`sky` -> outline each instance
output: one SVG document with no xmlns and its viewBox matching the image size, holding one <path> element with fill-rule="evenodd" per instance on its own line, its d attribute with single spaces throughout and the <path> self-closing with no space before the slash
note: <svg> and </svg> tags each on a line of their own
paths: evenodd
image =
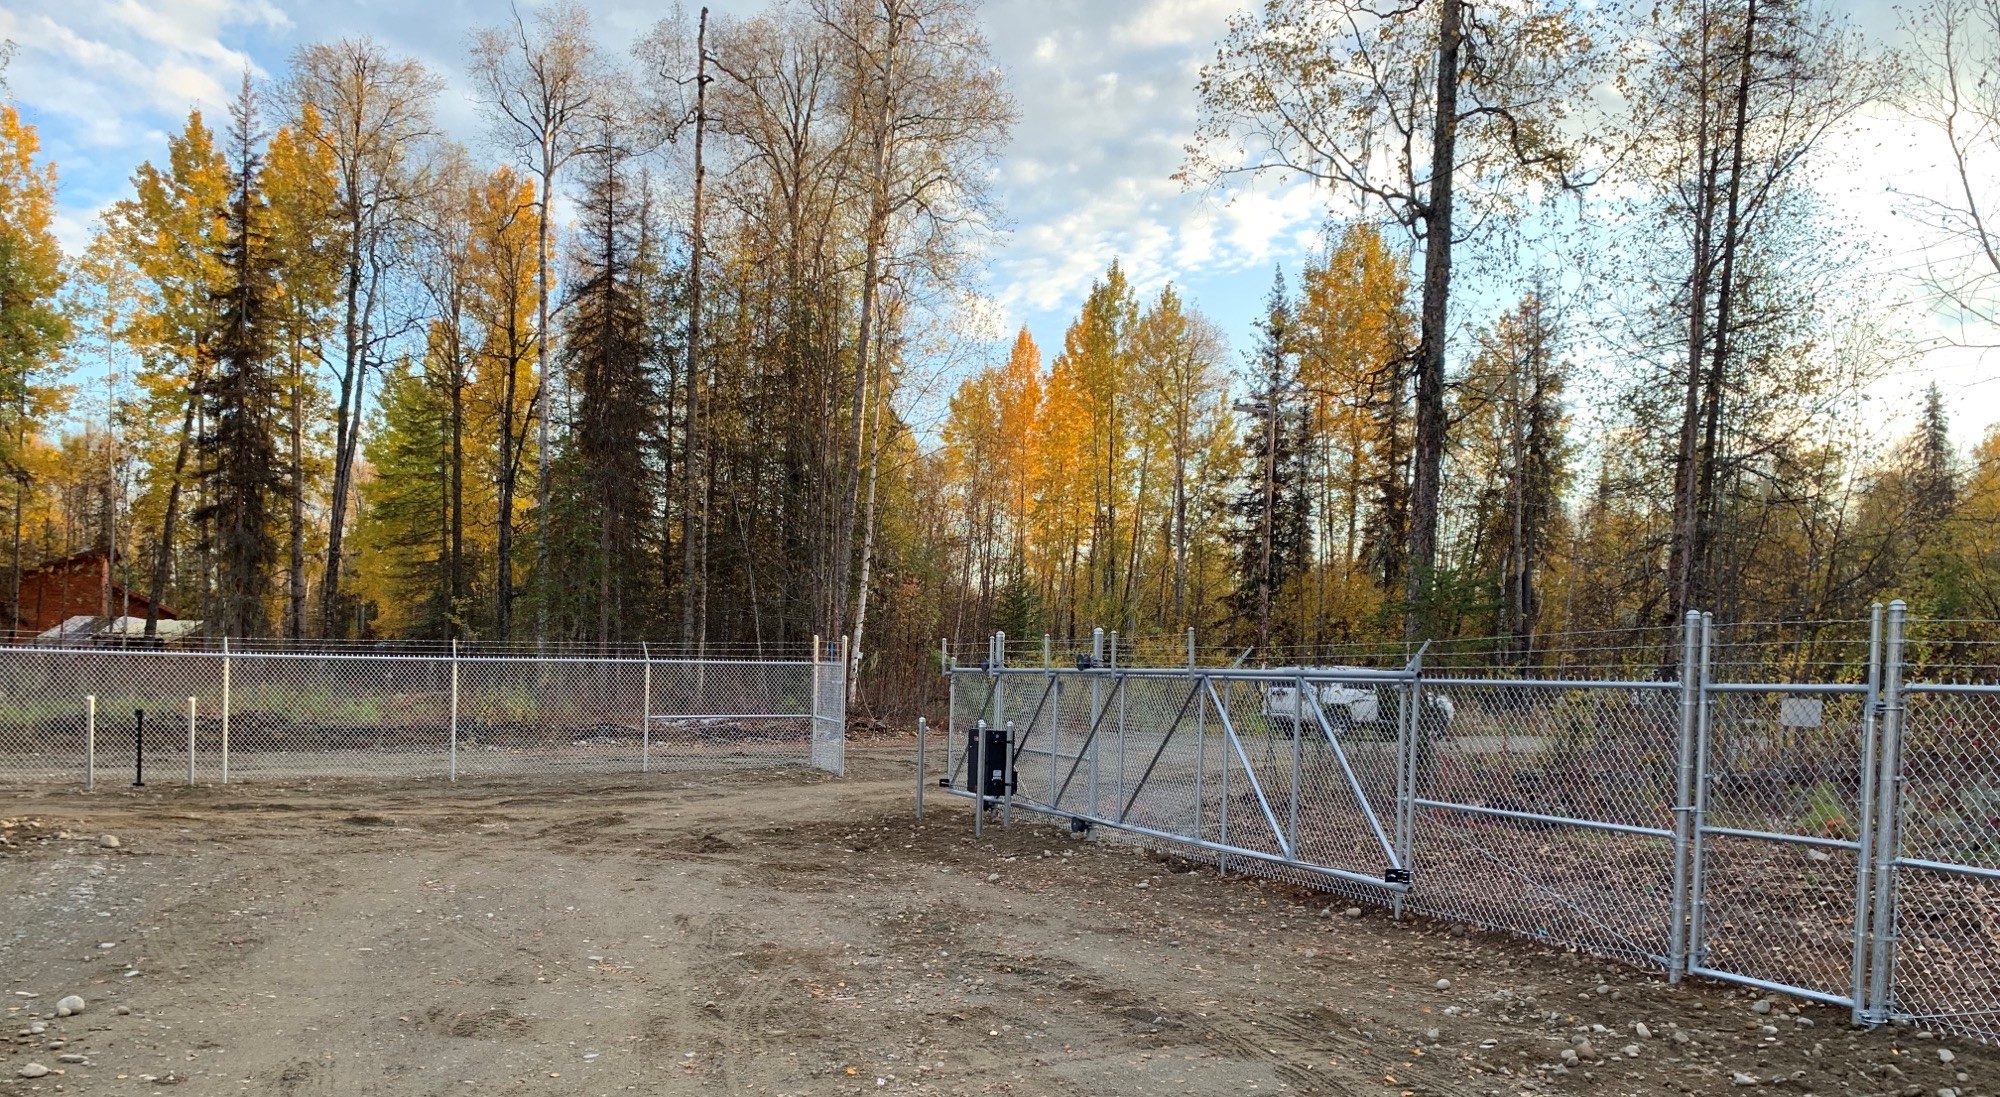
<svg viewBox="0 0 2000 1097">
<path fill-rule="evenodd" d="M 988 0 L 981 9 L 996 59 L 1007 69 L 1021 115 L 996 180 L 1008 230 L 990 247 L 984 273 L 992 330 L 1006 337 L 1024 323 L 1050 356 L 1091 283 L 1115 257 L 1143 294 L 1171 281 L 1243 348 L 1277 265 L 1293 275 L 1320 237 L 1333 196 L 1302 183 L 1191 191 L 1172 179 L 1195 123 L 1194 83 L 1240 0 Z M 419 59 L 451 81 L 439 114 L 453 135 L 476 146 L 484 133 L 463 67 L 470 30 L 508 17 L 501 0 L 357 0 L 311 3 L 294 0 L 7 0 L 0 8 L 0 36 L 18 44 L 9 76 L 13 96 L 62 172 L 60 232 L 67 246 L 81 246 L 99 209 L 127 193 L 132 168 L 163 155 L 166 137 L 198 105 L 217 123 L 246 66 L 260 79 L 282 72 L 288 51 L 310 41 L 364 32 Z M 1873 301 L 1921 341 L 1982 336 L 1953 330 L 1915 299 L 1926 238 L 1902 213 L 1912 193 L 1941 193 L 1948 183 L 1941 149 L 1923 128 L 1884 109 L 1873 112 L 1813 169 L 1830 205 L 1876 252 L 1865 278 Z M 1962 443 L 2000 419 L 2000 358 L 1948 348 L 1917 357 L 1877 388 L 1884 409 L 1909 407 L 1911 391 L 1935 380 L 1944 392 Z M 596 0 L 589 4 L 602 44 L 620 51 L 664 11 L 656 0 Z M 1864 33 L 1886 43 L 1897 34 L 1894 8 L 1876 0 L 1834 0 Z M 711 0 L 717 14 L 750 14 L 762 1 Z"/>
</svg>

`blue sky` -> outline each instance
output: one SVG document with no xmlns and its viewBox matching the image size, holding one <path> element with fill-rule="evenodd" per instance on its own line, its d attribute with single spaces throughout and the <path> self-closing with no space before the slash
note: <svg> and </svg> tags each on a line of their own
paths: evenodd
<svg viewBox="0 0 2000 1097">
<path fill-rule="evenodd" d="M 1093 277 L 1117 256 L 1144 292 L 1172 279 L 1242 347 L 1276 262 L 1293 272 L 1319 234 L 1329 197 L 1302 184 L 1208 194 L 1188 192 L 1171 180 L 1194 122 L 1193 82 L 1238 0 L 990 0 L 982 9 L 998 60 L 1008 69 L 1022 115 L 998 178 L 1010 230 L 992 249 L 985 267 L 994 328 L 1006 334 L 1025 322 L 1050 354 Z M 132 167 L 162 154 L 166 135 L 198 104 L 216 117 L 246 64 L 259 76 L 281 73 L 287 53 L 300 42 L 364 32 L 421 59 L 452 82 L 440 108 L 444 123 L 460 139 L 477 146 L 483 131 L 462 70 L 469 30 L 507 17 L 497 1 L 301 3 L 290 0 L 9 0 L 0 10 L 0 34 L 20 47 L 9 75 L 14 96 L 62 169 L 62 232 L 67 243 L 80 244 L 99 208 L 124 194 Z M 1899 195 L 1944 187 L 1940 151 L 1918 127 L 1880 110 L 1818 169 L 1830 203 L 1879 251 L 1883 300 L 1893 304 L 1911 296 L 1910 268 L 1925 240 L 1899 213 Z M 1900 373 L 1881 393 L 1893 407 L 1902 394 L 1935 378 L 1945 388 L 1965 441 L 2000 416 L 2000 383 L 1983 355 L 1949 350 L 1926 356 Z M 665 10 L 660 3 L 603 0 L 590 4 L 602 43 L 620 50 Z M 1883 41 L 1894 35 L 1895 15 L 1889 4 L 1847 0 L 1855 24 Z M 1920 305 L 1897 313 L 1919 337 L 1944 332 Z M 748 14 L 762 2 L 712 0 L 717 13 Z"/>
</svg>

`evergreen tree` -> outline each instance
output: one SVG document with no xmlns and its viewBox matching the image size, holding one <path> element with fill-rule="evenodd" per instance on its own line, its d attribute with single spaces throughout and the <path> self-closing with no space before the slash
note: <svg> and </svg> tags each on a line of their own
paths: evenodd
<svg viewBox="0 0 2000 1097">
<path fill-rule="evenodd" d="M 1288 580 L 1304 570 L 1311 552 L 1311 509 L 1303 456 L 1308 450 L 1310 422 L 1298 386 L 1295 321 L 1282 269 L 1276 275 L 1258 330 L 1258 343 L 1252 353 L 1251 399 L 1237 406 L 1249 419 L 1244 438 L 1244 483 L 1231 508 L 1239 523 L 1235 540 L 1240 562 L 1240 582 L 1235 599 L 1238 618 L 1255 623 L 1255 641 L 1260 653 L 1268 651 L 1272 638 L 1272 602 Z"/>
<path fill-rule="evenodd" d="M 604 645 L 625 637 L 628 623 L 637 623 L 650 608 L 646 579 L 659 570 L 648 565 L 649 516 L 655 512 L 657 483 L 648 464 L 659 433 L 657 361 L 641 287 L 636 284 L 639 236 L 645 220 L 643 205 L 627 186 L 625 153 L 609 135 L 591 159 L 591 172 L 580 207 L 581 237 L 568 285 L 572 288 L 561 345 L 567 390 L 576 396 L 563 454 L 564 503 L 575 523 L 552 527 L 581 568 L 565 566 L 565 576 L 543 576 L 543 590 L 561 588 L 574 630 Z"/>
<path fill-rule="evenodd" d="M 268 632 L 267 594 L 277 557 L 270 503 L 287 489 L 274 438 L 274 423 L 279 397 L 276 333 L 282 318 L 277 267 L 267 240 L 267 206 L 259 183 L 260 163 L 257 110 L 247 73 L 231 113 L 233 192 L 226 216 L 227 230 L 220 257 L 227 276 L 217 296 L 219 321 L 214 369 L 201 388 L 205 426 L 199 441 L 203 484 L 208 502 L 191 516 L 209 530 L 217 580 L 216 626 L 224 635 L 255 636 Z"/>
</svg>

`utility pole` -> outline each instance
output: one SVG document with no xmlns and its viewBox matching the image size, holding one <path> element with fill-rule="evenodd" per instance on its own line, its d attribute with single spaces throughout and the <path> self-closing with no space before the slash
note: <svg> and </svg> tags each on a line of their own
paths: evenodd
<svg viewBox="0 0 2000 1097">
<path fill-rule="evenodd" d="M 694 119 L 693 192 L 690 261 L 690 306 L 686 355 L 686 417 L 683 460 L 682 589 L 681 641 L 684 655 L 696 645 L 697 542 L 705 544 L 706 516 L 700 512 L 702 477 L 695 475 L 699 419 L 699 386 L 704 208 L 704 185 L 705 91 L 709 78 L 706 71 L 708 60 L 705 42 L 708 7 L 701 8 L 697 42 L 698 62 Z M 706 559 L 702 561 L 700 580 L 705 584 Z"/>
</svg>

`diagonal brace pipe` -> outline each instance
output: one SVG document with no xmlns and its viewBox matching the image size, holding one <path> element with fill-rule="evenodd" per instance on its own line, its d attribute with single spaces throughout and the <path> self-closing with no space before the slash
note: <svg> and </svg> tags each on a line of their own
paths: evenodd
<svg viewBox="0 0 2000 1097">
<path fill-rule="evenodd" d="M 1387 835 L 1362 788 L 1345 752 L 1339 743 L 1326 717 L 1324 710 L 1316 701 L 1312 706 L 1318 724 L 1337 759 L 1353 794 L 1371 829 L 1381 844 L 1392 868 L 1401 869 L 1402 865 L 1398 853 Z"/>
<path fill-rule="evenodd" d="M 1287 860 L 1296 860 L 1295 853 L 1273 811 L 1229 717 L 1226 708 L 1215 691 L 1212 680 L 1204 680 L 1211 701 L 1216 707 L 1227 741 L 1234 749 L 1243 767 L 1247 779 L 1271 830 L 1272 835 Z"/>
</svg>

